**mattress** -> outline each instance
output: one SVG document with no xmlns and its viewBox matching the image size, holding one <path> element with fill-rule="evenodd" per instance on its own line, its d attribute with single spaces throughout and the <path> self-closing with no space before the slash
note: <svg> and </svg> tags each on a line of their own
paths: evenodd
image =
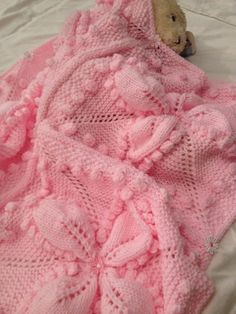
<svg viewBox="0 0 236 314">
<path fill-rule="evenodd" d="M 85 9 L 91 7 L 95 0 L 0 0 L 0 73 L 8 68 L 28 51 L 39 45 L 58 32 L 66 17 L 76 9 Z M 236 0 L 230 0 L 220 1 L 216 0 L 178 0 L 185 11 L 188 21 L 188 28 L 195 34 L 198 49 L 197 54 L 188 60 L 197 65 L 205 71 L 211 79 L 236 82 L 236 20 L 235 16 L 236 12 Z M 215 282 L 216 292 L 213 298 L 205 310 L 203 314 L 236 314 L 236 308 L 236 222 L 226 234 L 220 245 L 219 251 L 214 257 L 208 270 L 208 275 Z"/>
</svg>

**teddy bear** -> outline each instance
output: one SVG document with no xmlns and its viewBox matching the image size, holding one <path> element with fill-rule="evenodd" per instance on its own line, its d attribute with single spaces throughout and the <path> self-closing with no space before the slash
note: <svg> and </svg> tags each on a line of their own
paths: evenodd
<svg viewBox="0 0 236 314">
<path fill-rule="evenodd" d="M 156 30 L 162 41 L 169 47 L 177 53 L 184 57 L 187 57 L 196 54 L 196 48 L 194 35 L 190 32 L 186 30 L 187 24 L 185 14 L 175 0 L 152 0 L 153 2 L 154 13 L 155 23 Z"/>
</svg>

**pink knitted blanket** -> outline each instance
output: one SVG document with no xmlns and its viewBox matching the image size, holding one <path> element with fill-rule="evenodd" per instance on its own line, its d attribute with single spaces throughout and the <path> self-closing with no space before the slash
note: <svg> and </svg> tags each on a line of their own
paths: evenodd
<svg viewBox="0 0 236 314">
<path fill-rule="evenodd" d="M 236 217 L 236 145 L 236 86 L 211 83 L 202 71 L 177 55 L 162 43 L 155 33 L 151 0 L 113 0 L 101 1 L 90 11 L 74 13 L 58 36 L 26 56 L 1 77 L 0 94 L 0 314 L 193 314 L 200 313 L 213 293 L 213 287 L 205 272 L 213 254 L 217 251 L 218 243 Z"/>
</svg>

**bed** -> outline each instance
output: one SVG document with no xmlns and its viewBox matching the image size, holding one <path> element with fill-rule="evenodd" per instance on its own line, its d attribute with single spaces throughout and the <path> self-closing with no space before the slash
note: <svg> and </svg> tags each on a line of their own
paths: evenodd
<svg viewBox="0 0 236 314">
<path fill-rule="evenodd" d="M 15 61 L 21 57 L 29 50 L 39 45 L 52 36 L 57 33 L 67 16 L 76 9 L 84 9 L 93 5 L 95 0 L 10 0 L 1 0 L 0 5 L 0 72 L 2 72 L 11 66 Z M 179 0 L 180 3 L 186 13 L 190 30 L 195 34 L 197 43 L 198 50 L 196 55 L 190 58 L 190 61 L 202 68 L 208 74 L 211 79 L 236 82 L 236 41 L 234 40 L 236 36 L 236 0 L 219 1 L 215 0 Z M 205 310 L 203 314 L 236 314 L 236 308 L 236 222 L 226 234 L 220 245 L 219 251 L 214 257 L 208 270 L 208 274 L 215 283 L 216 293 L 214 297 Z"/>
</svg>

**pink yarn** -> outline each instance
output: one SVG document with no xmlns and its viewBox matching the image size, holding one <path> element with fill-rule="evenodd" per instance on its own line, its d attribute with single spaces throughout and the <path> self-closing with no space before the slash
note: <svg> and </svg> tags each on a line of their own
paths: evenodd
<svg viewBox="0 0 236 314">
<path fill-rule="evenodd" d="M 196 314 L 201 312 L 213 294 L 213 287 L 205 273 L 213 254 L 217 251 L 220 240 L 236 217 L 235 167 L 236 147 L 235 107 L 236 97 L 236 86 L 210 82 L 202 71 L 177 55 L 160 41 L 155 32 L 151 0 L 99 1 L 94 9 L 84 12 L 77 12 L 70 18 L 59 35 L 41 47 L 28 54 L 6 73 L 1 76 L 0 91 L 0 313 L 109 314 Z"/>
</svg>

